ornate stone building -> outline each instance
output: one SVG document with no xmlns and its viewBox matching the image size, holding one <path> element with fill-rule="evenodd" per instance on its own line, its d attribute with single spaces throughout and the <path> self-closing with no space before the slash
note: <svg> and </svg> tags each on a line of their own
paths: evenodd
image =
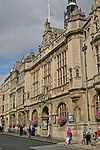
<svg viewBox="0 0 100 150">
<path fill-rule="evenodd" d="M 65 139 L 65 132 L 67 127 L 71 128 L 73 133 L 73 137 L 77 137 L 81 139 L 83 130 L 90 127 L 95 131 L 100 123 L 96 119 L 96 113 L 100 111 L 100 0 L 94 0 L 94 2 L 90 12 L 87 19 L 81 9 L 80 10 L 78 6 L 76 0 L 68 0 L 68 4 L 64 13 L 64 29 L 60 29 L 51 27 L 49 22 L 46 19 L 42 43 L 39 47 L 39 52 L 37 56 L 32 53 L 26 58 L 16 63 L 12 71 L 8 77 L 0 87 L 0 120 L 5 129 L 9 126 L 24 125 L 28 126 L 34 119 L 38 121 L 37 133 L 41 136 L 46 136 L 50 134 L 53 138 Z M 58 120 L 58 116 L 64 116 L 67 120 L 63 126 L 59 125 Z"/>
</svg>

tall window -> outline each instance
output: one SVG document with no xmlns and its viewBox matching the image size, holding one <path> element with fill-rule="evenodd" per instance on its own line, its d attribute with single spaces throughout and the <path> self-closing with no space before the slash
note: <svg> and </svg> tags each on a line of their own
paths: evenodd
<svg viewBox="0 0 100 150">
<path fill-rule="evenodd" d="M 100 112 L 100 96 L 97 95 L 96 97 L 95 106 L 96 112 Z"/>
<path fill-rule="evenodd" d="M 15 95 L 13 95 L 13 108 L 15 108 Z"/>
<path fill-rule="evenodd" d="M 76 77 L 79 77 L 79 69 L 77 67 L 76 72 Z"/>
<path fill-rule="evenodd" d="M 50 61 L 44 65 L 44 86 L 50 85 L 49 86 L 50 89 L 51 81 L 51 61 Z"/>
<path fill-rule="evenodd" d="M 79 66 L 75 66 L 74 70 L 75 68 L 75 77 L 78 78 L 80 77 L 80 72 L 79 71 L 80 67 Z"/>
<path fill-rule="evenodd" d="M 72 68 L 69 68 L 69 76 L 71 80 L 72 78 Z"/>
<path fill-rule="evenodd" d="M 95 48 L 96 48 L 96 53 L 97 61 L 98 73 L 99 75 L 100 71 L 100 52 L 98 44 Z"/>
<path fill-rule="evenodd" d="M 37 96 L 39 93 L 39 70 L 38 70 L 34 72 L 33 75 L 33 96 Z"/>
<path fill-rule="evenodd" d="M 58 107 L 58 116 L 63 116 L 61 115 L 66 116 L 67 115 L 66 104 L 64 103 L 60 103 Z"/>
<path fill-rule="evenodd" d="M 25 92 L 23 88 L 23 105 L 25 101 Z"/>
<path fill-rule="evenodd" d="M 58 86 L 65 85 L 67 82 L 67 72 L 66 59 L 66 50 L 64 51 L 57 56 L 57 65 L 58 69 L 57 67 L 58 75 Z"/>
<path fill-rule="evenodd" d="M 5 99 L 5 95 L 3 95 L 3 102 Z"/>
<path fill-rule="evenodd" d="M 2 105 L 2 112 L 4 112 L 4 105 Z"/>
</svg>

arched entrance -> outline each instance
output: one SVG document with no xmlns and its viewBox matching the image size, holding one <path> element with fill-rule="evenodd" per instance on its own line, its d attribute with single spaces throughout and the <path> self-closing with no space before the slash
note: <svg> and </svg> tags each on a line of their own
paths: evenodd
<svg viewBox="0 0 100 150">
<path fill-rule="evenodd" d="M 37 128 L 38 124 L 38 113 L 36 109 L 34 110 L 33 110 L 31 118 L 32 122 L 31 121 L 32 127 L 32 132 L 31 133 L 33 136 L 36 135 Z"/>
<path fill-rule="evenodd" d="M 42 114 L 42 132 L 43 136 L 47 136 L 48 134 L 48 130 L 49 116 L 49 110 L 47 106 L 46 105 L 43 109 Z"/>
<path fill-rule="evenodd" d="M 37 121 L 38 119 L 38 113 L 36 109 L 32 112 L 32 120 L 36 119 Z"/>
<path fill-rule="evenodd" d="M 36 127 L 38 124 L 38 113 L 36 109 L 32 112 L 32 118 L 31 116 L 32 120 L 32 125 Z"/>
<path fill-rule="evenodd" d="M 25 124 L 25 114 L 22 112 L 21 111 L 18 115 L 18 126 L 22 125 L 23 127 Z"/>
</svg>

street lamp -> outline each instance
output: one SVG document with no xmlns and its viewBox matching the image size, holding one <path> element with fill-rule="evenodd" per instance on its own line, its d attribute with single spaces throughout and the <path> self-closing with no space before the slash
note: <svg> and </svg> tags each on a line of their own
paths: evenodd
<svg viewBox="0 0 100 150">
<path fill-rule="evenodd" d="M 82 50 L 84 54 L 84 61 L 85 69 L 85 73 L 86 87 L 86 93 L 87 103 L 87 107 L 88 119 L 88 123 L 90 120 L 90 116 L 89 107 L 89 103 L 88 90 L 88 82 L 87 69 L 87 64 L 86 57 L 87 45 L 85 43 L 84 46 L 83 45 Z"/>
</svg>

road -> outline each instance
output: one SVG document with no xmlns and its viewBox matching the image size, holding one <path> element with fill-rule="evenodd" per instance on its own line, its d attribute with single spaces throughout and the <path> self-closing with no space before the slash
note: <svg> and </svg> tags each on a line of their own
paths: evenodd
<svg viewBox="0 0 100 150">
<path fill-rule="evenodd" d="M 0 149 L 3 150 L 71 150 L 71 147 L 70 149 L 63 145 L 59 144 L 53 144 L 45 141 L 33 140 L 21 137 L 12 136 L 10 135 L 0 134 Z"/>
</svg>

